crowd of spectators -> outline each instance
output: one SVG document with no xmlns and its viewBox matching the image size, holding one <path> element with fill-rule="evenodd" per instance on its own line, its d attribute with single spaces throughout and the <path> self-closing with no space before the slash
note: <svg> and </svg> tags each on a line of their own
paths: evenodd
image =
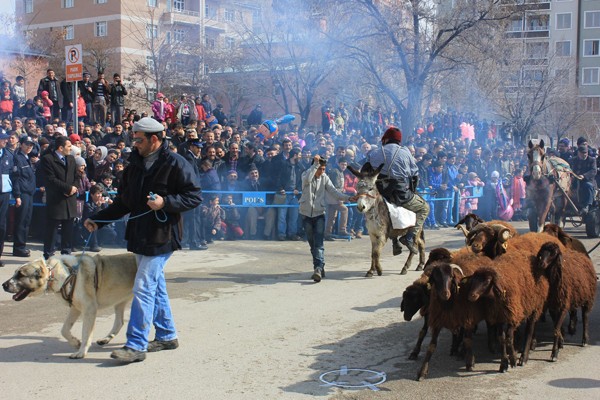
<svg viewBox="0 0 600 400">
<path fill-rule="evenodd" d="M 336 108 L 329 100 L 321 107 L 321 125 L 315 130 L 299 130 L 292 124 L 280 126 L 278 135 L 265 141 L 257 130 L 265 117 L 258 103 L 240 125 L 230 121 L 222 104 L 214 105 L 209 93 L 194 97 L 183 94 L 171 101 L 161 92 L 148 107 L 150 115 L 163 124 L 171 150 L 180 153 L 193 165 L 204 194 L 204 203 L 196 209 L 184 214 L 185 245 L 192 249 L 204 249 L 215 240 L 259 239 L 300 240 L 304 237 L 298 214 L 302 172 L 307 169 L 316 153 L 328 160 L 327 174 L 338 189 L 349 195 L 356 194 L 357 179 L 347 167 L 359 169 L 366 161 L 371 150 L 379 146 L 382 133 L 388 125 L 400 125 L 398 115 L 358 99 L 351 108 L 340 102 Z M 93 82 L 87 73 L 75 87 L 78 93 L 78 135 L 71 121 L 74 106 L 67 94 L 74 90 L 70 83 L 57 80 L 53 70 L 47 70 L 47 76 L 40 80 L 37 97 L 26 100 L 22 77 L 17 77 L 14 83 L 3 80 L 0 107 L 1 127 L 6 136 L 5 150 L 16 155 L 23 153 L 36 178 L 35 204 L 44 204 L 46 183 L 39 162 L 41 154 L 52 150 L 57 137 L 65 136 L 69 140 L 77 168 L 77 213 L 74 217 L 73 247 L 82 246 L 87 235 L 81 228 L 81 221 L 109 203 L 118 186 L 132 148 L 132 123 L 149 114 L 126 108 L 127 91 L 117 73 L 109 84 L 101 70 Z M 503 218 L 502 210 L 509 202 L 514 210 L 513 220 L 525 219 L 527 161 L 525 145 L 514 144 L 509 127 L 478 119 L 476 115 L 454 112 L 439 112 L 405 136 L 404 145 L 410 149 L 419 167 L 419 190 L 430 203 L 431 211 L 425 225 L 429 230 L 453 226 L 461 216 L 474 211 L 484 219 Z M 365 232 L 364 218 L 355 208 L 336 199 L 327 199 L 326 241 L 340 236 L 360 239 Z M 123 222 L 115 222 L 95 233 L 89 244 L 91 251 L 99 251 L 101 245 L 121 245 Z M 267 204 L 277 207 L 240 207 L 243 195 L 239 192 L 267 192 Z M 571 146 L 568 139 L 562 139 L 556 151 L 562 158 L 575 159 L 586 143 Z M 18 187 L 20 168 L 15 168 L 7 174 Z M 473 127 L 474 136 L 466 137 L 461 127 L 464 123 Z M 23 248 L 15 254 L 30 254 Z"/>
</svg>

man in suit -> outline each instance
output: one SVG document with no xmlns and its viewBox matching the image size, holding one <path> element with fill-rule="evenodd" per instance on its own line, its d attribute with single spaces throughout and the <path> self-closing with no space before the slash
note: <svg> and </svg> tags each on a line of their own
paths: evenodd
<svg viewBox="0 0 600 400">
<path fill-rule="evenodd" d="M 47 217 L 43 254 L 46 259 L 53 255 L 57 229 L 61 224 L 61 254 L 70 254 L 73 229 L 73 221 L 77 214 L 76 196 L 77 192 L 76 181 L 76 163 L 74 158 L 71 154 L 71 143 L 66 136 L 60 136 L 55 139 L 53 150 L 45 154 L 41 160 L 41 166 L 46 194 L 46 209 Z"/>
</svg>

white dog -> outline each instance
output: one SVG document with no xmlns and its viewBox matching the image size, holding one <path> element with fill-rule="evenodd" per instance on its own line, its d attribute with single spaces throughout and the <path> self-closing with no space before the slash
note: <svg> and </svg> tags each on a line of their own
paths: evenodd
<svg viewBox="0 0 600 400">
<path fill-rule="evenodd" d="M 71 303 L 70 310 L 61 331 L 64 338 L 79 351 L 69 356 L 76 359 L 85 357 L 91 344 L 91 341 L 98 309 L 114 306 L 115 314 L 114 326 L 106 337 L 96 342 L 101 346 L 110 342 L 124 325 L 124 312 L 126 304 L 132 297 L 132 290 L 137 269 L 135 256 L 129 253 L 120 255 L 98 255 L 91 257 L 87 255 L 77 256 L 68 255 L 54 256 L 47 260 L 39 259 L 25 264 L 17 269 L 12 278 L 2 284 L 5 292 L 14 293 L 13 300 L 20 301 L 31 295 L 52 292 L 58 294 L 66 304 Z M 81 313 L 83 314 L 82 341 L 71 335 L 71 328 Z"/>
</svg>

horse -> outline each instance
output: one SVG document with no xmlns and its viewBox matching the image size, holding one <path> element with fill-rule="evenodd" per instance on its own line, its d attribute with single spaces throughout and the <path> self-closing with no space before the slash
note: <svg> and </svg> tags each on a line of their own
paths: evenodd
<svg viewBox="0 0 600 400">
<path fill-rule="evenodd" d="M 564 216 L 568 202 L 567 196 L 569 196 L 571 185 L 571 173 L 564 168 L 561 171 L 560 165 L 568 165 L 566 162 L 558 157 L 547 157 L 545 153 L 543 139 L 536 145 L 530 140 L 528 144 L 529 149 L 527 153 L 530 179 L 528 181 L 526 187 L 527 201 L 529 208 L 528 218 L 530 231 L 539 233 L 543 231 L 544 225 L 548 214 L 552 208 L 553 220 L 554 223 L 561 226 L 564 225 Z"/>
<path fill-rule="evenodd" d="M 366 272 L 366 277 L 372 277 L 375 271 L 379 277 L 382 275 L 380 260 L 381 251 L 389 238 L 402 237 L 408 233 L 408 228 L 404 229 L 394 229 L 386 203 L 376 187 L 376 179 L 384 165 L 382 164 L 375 170 L 368 161 L 359 171 L 348 165 L 348 169 L 359 178 L 357 185 L 357 210 L 366 215 L 366 224 L 371 241 L 372 248 L 371 255 L 371 268 Z M 416 269 L 418 271 L 422 271 L 425 261 L 425 248 L 424 233 L 422 229 L 417 233 L 415 241 L 419 251 L 419 263 Z M 410 253 L 401 272 L 402 275 L 406 274 L 411 264 L 414 254 Z"/>
</svg>

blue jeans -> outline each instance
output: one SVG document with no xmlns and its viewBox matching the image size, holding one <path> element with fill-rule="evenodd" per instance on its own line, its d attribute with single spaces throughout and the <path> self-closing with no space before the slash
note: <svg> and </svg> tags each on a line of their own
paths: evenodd
<svg viewBox="0 0 600 400">
<path fill-rule="evenodd" d="M 308 243 L 309 243 L 313 260 L 314 269 L 319 268 L 323 269 L 325 265 L 324 252 L 324 245 L 325 219 L 325 214 L 314 217 L 310 217 L 302 215 L 302 220 Z"/>
<path fill-rule="evenodd" d="M 292 207 L 277 207 L 277 227 L 279 236 L 286 236 L 286 230 L 287 232 L 287 236 L 297 235 L 297 229 L 299 214 L 297 205 L 299 204 L 297 197 L 292 194 L 285 194 L 285 202 L 280 202 L 284 196 L 276 195 L 276 199 L 275 204 L 284 204 Z M 277 197 L 281 198 L 278 203 Z"/>
<path fill-rule="evenodd" d="M 137 351 L 147 351 L 148 337 L 153 323 L 156 331 L 155 339 L 162 341 L 172 340 L 178 337 L 173 319 L 164 276 L 164 267 L 172 252 L 154 256 L 147 256 L 136 254 L 138 268 L 133 289 L 133 299 L 130 318 L 128 325 L 126 346 Z"/>
</svg>

